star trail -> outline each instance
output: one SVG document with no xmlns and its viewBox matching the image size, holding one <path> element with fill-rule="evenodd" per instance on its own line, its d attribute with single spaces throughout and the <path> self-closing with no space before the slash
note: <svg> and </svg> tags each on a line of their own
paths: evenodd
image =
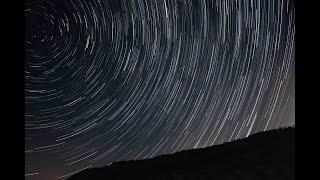
<svg viewBox="0 0 320 180">
<path fill-rule="evenodd" d="M 59 1 L 47 0 L 25 4 L 25 179 L 64 179 L 81 170 L 92 167 L 104 166 L 116 161 L 147 158 L 188 149 L 201 148 L 246 137 L 252 133 L 289 126 L 295 124 L 295 13 L 294 2 L 290 0 L 146 0 L 69 0 Z"/>
</svg>

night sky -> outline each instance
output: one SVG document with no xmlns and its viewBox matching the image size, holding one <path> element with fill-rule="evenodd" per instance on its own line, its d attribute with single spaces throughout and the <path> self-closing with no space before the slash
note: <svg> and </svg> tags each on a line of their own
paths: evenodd
<svg viewBox="0 0 320 180">
<path fill-rule="evenodd" d="M 25 176 L 27 180 L 47 179 L 45 180 L 63 179 L 85 168 L 104 166 L 116 161 L 147 158 L 188 149 L 201 148 L 245 137 L 256 132 L 295 125 L 295 13 L 294 2 L 289 0 L 148 0 L 51 0 L 34 2 L 25 4 Z"/>
</svg>

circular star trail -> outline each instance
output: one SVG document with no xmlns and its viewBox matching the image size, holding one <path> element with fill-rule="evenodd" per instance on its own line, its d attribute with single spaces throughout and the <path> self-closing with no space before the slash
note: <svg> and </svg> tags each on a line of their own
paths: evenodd
<svg viewBox="0 0 320 180">
<path fill-rule="evenodd" d="M 294 3 L 289 0 L 252 1 L 240 0 L 231 1 L 223 0 L 135 0 L 131 1 L 119 0 L 115 1 L 103 0 L 77 0 L 55 1 L 28 2 L 25 7 L 25 144 L 26 166 L 25 175 L 27 179 L 63 179 L 85 168 L 106 165 L 116 161 L 147 158 L 188 149 L 205 147 L 245 137 L 255 132 L 283 127 L 295 124 L 294 112 L 295 104 L 295 54 L 295 16 Z"/>
</svg>

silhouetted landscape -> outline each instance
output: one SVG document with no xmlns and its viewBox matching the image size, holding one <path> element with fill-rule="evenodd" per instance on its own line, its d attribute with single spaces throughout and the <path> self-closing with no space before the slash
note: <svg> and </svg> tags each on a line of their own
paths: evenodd
<svg viewBox="0 0 320 180">
<path fill-rule="evenodd" d="M 163 155 L 151 159 L 131 161 L 116 162 L 106 167 L 87 169 L 72 176 L 67 180 L 128 179 L 155 179 L 159 180 L 176 179 L 211 179 L 234 180 L 239 179 L 248 180 L 262 180 L 266 179 L 279 180 L 290 180 L 295 179 L 295 127 L 289 127 L 287 128 L 258 133 L 250 136 L 244 139 L 234 141 L 201 149 L 187 150 L 170 155 Z"/>
</svg>

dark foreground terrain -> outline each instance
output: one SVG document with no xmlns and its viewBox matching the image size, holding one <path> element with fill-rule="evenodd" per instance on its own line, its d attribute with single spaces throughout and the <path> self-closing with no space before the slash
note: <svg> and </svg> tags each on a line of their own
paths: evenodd
<svg viewBox="0 0 320 180">
<path fill-rule="evenodd" d="M 290 180 L 295 179 L 295 127 L 288 128 L 259 133 L 252 135 L 247 138 L 223 144 L 201 149 L 183 151 L 170 155 L 164 155 L 152 159 L 144 160 L 122 162 L 118 162 L 106 167 L 89 169 L 80 172 L 67 179 L 70 180 L 96 180 L 119 179 L 181 179 L 195 179 L 238 180 Z"/>
</svg>

